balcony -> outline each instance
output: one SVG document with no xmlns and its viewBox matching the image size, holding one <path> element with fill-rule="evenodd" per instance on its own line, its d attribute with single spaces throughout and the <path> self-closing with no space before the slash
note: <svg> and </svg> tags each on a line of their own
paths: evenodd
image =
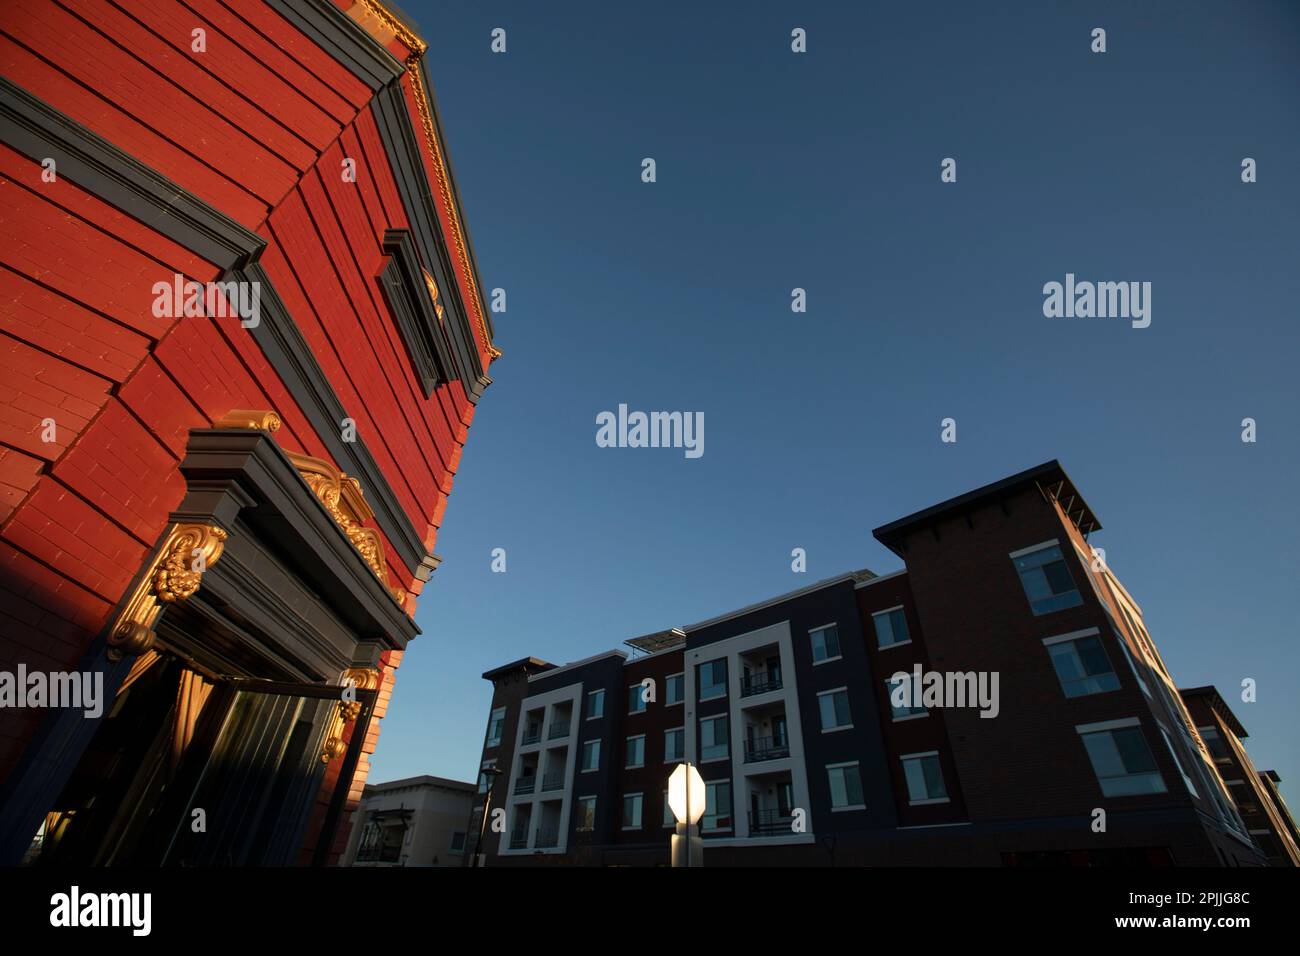
<svg viewBox="0 0 1300 956">
<path fill-rule="evenodd" d="M 783 687 L 782 676 L 780 670 L 770 670 L 753 672 L 741 677 L 741 698 L 779 690 Z"/>
<path fill-rule="evenodd" d="M 748 815 L 750 835 L 755 837 L 772 836 L 783 836 L 791 834 L 793 817 L 788 810 L 761 810 L 756 813 L 751 810 Z"/>
<path fill-rule="evenodd" d="M 788 740 L 784 735 L 775 737 L 760 737 L 746 740 L 744 761 L 748 763 L 779 759 L 789 757 L 790 753 Z"/>
<path fill-rule="evenodd" d="M 553 848 L 558 846 L 558 831 L 555 829 L 545 829 L 539 828 L 536 832 L 536 837 L 534 846 L 537 848 Z"/>
<path fill-rule="evenodd" d="M 538 743 L 541 738 L 541 728 L 539 726 L 526 729 L 521 744 L 526 745 Z"/>
<path fill-rule="evenodd" d="M 509 845 L 511 849 L 521 849 L 526 848 L 528 839 L 527 834 L 527 829 L 523 830 L 516 830 L 512 833 Z"/>
<path fill-rule="evenodd" d="M 536 775 L 519 778 L 516 782 L 515 789 L 515 795 L 520 795 L 531 794 L 535 792 L 536 782 Z"/>
<path fill-rule="evenodd" d="M 564 775 L 561 771 L 556 773 L 547 774 L 543 777 L 541 790 L 544 792 L 555 791 L 563 789 Z"/>
<path fill-rule="evenodd" d="M 570 735 L 570 723 L 567 721 L 553 723 L 549 735 L 548 740 L 554 740 L 564 738 Z"/>
</svg>

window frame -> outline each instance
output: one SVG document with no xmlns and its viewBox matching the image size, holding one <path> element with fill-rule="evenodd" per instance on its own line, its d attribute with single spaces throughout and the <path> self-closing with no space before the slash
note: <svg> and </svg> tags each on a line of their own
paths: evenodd
<svg viewBox="0 0 1300 956">
<path fill-rule="evenodd" d="M 831 800 L 831 812 L 845 812 L 866 809 L 865 796 L 861 775 L 861 764 L 860 760 L 854 760 L 826 765 L 828 784 Z M 831 775 L 832 771 L 843 771 L 850 767 L 858 769 L 858 790 L 864 801 L 858 804 L 847 804 L 837 807 L 834 802 L 835 793 Z M 844 787 L 847 798 L 848 792 L 847 785 L 845 783 Z"/>
<path fill-rule="evenodd" d="M 629 735 L 626 739 L 625 753 L 626 757 L 623 769 L 640 769 L 645 767 L 646 763 L 646 736 L 643 732 L 642 734 Z M 631 749 L 633 741 L 640 741 L 640 761 L 636 763 L 627 762 L 631 760 Z"/>
<path fill-rule="evenodd" d="M 821 730 L 822 734 L 851 730 L 854 726 L 848 689 L 847 685 L 840 687 L 818 692 L 816 696 L 818 702 L 819 716 L 819 721 L 822 725 Z M 845 724 L 838 724 L 829 728 L 824 725 L 825 714 L 822 710 L 821 699 L 827 697 L 841 693 L 844 695 L 846 710 L 849 722 Z"/>
<path fill-rule="evenodd" d="M 948 791 L 946 777 L 943 771 L 942 763 L 938 749 L 900 755 L 900 761 L 903 771 L 904 785 L 908 793 L 909 806 L 917 806 L 938 805 L 951 803 L 951 795 Z M 915 799 L 913 795 L 911 777 L 907 774 L 908 761 L 916 761 L 921 763 L 921 778 L 926 786 L 926 796 L 921 799 Z M 941 798 L 929 796 L 929 783 L 925 775 L 924 761 L 932 759 L 939 772 L 939 778 L 944 794 Z"/>
<path fill-rule="evenodd" d="M 838 621 L 808 630 L 810 652 L 813 666 L 818 666 L 843 659 L 843 644 L 838 629 Z M 826 656 L 819 660 L 816 655 L 816 635 L 832 630 L 835 636 L 836 652 L 833 656 Z"/>
<path fill-rule="evenodd" d="M 912 643 L 911 626 L 907 619 L 906 605 L 900 604 L 891 607 L 882 609 L 871 613 L 872 624 L 876 639 L 876 649 L 881 651 L 897 647 L 905 646 Z M 895 612 L 899 612 L 907 635 L 907 639 L 886 644 L 880 644 L 880 630 L 876 619 L 893 614 Z M 895 632 L 891 617 L 890 620 L 890 632 L 892 636 Z"/>
</svg>

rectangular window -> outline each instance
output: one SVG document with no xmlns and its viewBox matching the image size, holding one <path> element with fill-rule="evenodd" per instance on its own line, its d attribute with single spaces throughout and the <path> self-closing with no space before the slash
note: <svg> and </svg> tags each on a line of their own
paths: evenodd
<svg viewBox="0 0 1300 956">
<path fill-rule="evenodd" d="M 665 763 L 682 761 L 685 757 L 684 748 L 684 728 L 673 728 L 665 731 Z"/>
<path fill-rule="evenodd" d="M 705 701 L 726 696 L 727 692 L 727 677 L 726 662 L 724 658 L 699 665 L 697 669 L 698 675 L 699 701 Z"/>
<path fill-rule="evenodd" d="M 884 648 L 909 643 L 911 639 L 909 633 L 903 608 L 901 606 L 872 614 L 879 648 Z"/>
<path fill-rule="evenodd" d="M 731 810 L 731 782 L 726 780 L 706 782 L 706 809 L 701 821 L 701 831 L 706 832 L 731 829 L 732 825 Z"/>
<path fill-rule="evenodd" d="M 864 804 L 859 764 L 855 762 L 850 764 L 832 765 L 827 767 L 833 809 L 863 808 Z"/>
<path fill-rule="evenodd" d="M 1226 742 L 1215 727 L 1202 727 L 1198 730 L 1211 756 L 1216 760 L 1230 760 L 1231 754 Z"/>
<path fill-rule="evenodd" d="M 676 819 L 669 804 L 668 791 L 664 789 L 663 794 L 663 817 L 662 824 L 666 827 L 676 827 Z"/>
<path fill-rule="evenodd" d="M 1050 613 L 1082 604 L 1082 598 L 1074 583 L 1060 547 L 1054 543 L 1014 555 L 1012 559 L 1033 612 L 1036 616 Z"/>
<path fill-rule="evenodd" d="M 643 712 L 647 709 L 646 692 L 642 684 L 638 683 L 628 687 L 628 714 L 635 714 Z"/>
<path fill-rule="evenodd" d="M 449 849 L 452 852 L 462 852 L 465 847 L 465 839 L 466 835 L 464 831 L 452 831 Z"/>
<path fill-rule="evenodd" d="M 902 756 L 902 760 L 909 797 L 909 803 L 913 805 L 948 802 L 948 797 L 937 752 Z"/>
<path fill-rule="evenodd" d="M 624 795 L 622 829 L 638 829 L 642 827 L 643 794 L 639 793 L 633 793 Z"/>
<path fill-rule="evenodd" d="M 576 817 L 576 831 L 590 831 L 594 828 L 597 797 L 593 796 L 579 798 L 575 807 Z"/>
<path fill-rule="evenodd" d="M 679 673 L 666 677 L 665 696 L 665 706 L 682 703 L 684 700 L 684 674 Z"/>
<path fill-rule="evenodd" d="M 1146 696 L 1151 697 L 1152 695 L 1150 690 L 1140 673 L 1126 641 L 1116 628 L 1112 627 L 1112 632 L 1121 649 L 1127 661 L 1135 679 L 1140 688 Z"/>
<path fill-rule="evenodd" d="M 1195 797 L 1199 797 L 1199 794 L 1192 780 L 1184 768 L 1182 762 L 1174 745 L 1167 731 L 1161 726 L 1160 731 L 1173 759 L 1175 764 L 1181 775 L 1189 792 Z"/>
<path fill-rule="evenodd" d="M 1045 642 L 1066 698 L 1071 698 L 1118 690 L 1120 685 L 1098 636 L 1093 634 L 1065 639 L 1050 639 Z"/>
<path fill-rule="evenodd" d="M 1159 793 L 1165 792 L 1166 788 L 1155 761 L 1136 719 L 1077 727 L 1104 795 L 1109 796 L 1120 796 Z"/>
<path fill-rule="evenodd" d="M 491 712 L 486 744 L 487 747 L 493 747 L 498 746 L 501 742 L 505 720 L 506 708 L 498 708 Z"/>
<path fill-rule="evenodd" d="M 852 726 L 850 715 L 847 692 L 845 688 L 819 693 L 818 698 L 821 720 L 821 725 L 823 732 L 848 728 Z"/>
<path fill-rule="evenodd" d="M 886 692 L 892 719 L 896 721 L 928 714 L 928 710 L 920 704 L 920 689 L 914 686 L 914 679 L 909 675 L 886 679 Z M 901 705 L 895 703 L 896 699 L 905 702 Z"/>
<path fill-rule="evenodd" d="M 605 692 L 602 688 L 588 693 L 587 698 L 586 719 L 595 719 L 603 717 L 604 713 L 604 702 Z"/>
<path fill-rule="evenodd" d="M 638 735 L 627 738 L 627 758 L 625 767 L 629 769 L 643 767 L 645 762 L 645 735 Z"/>
<path fill-rule="evenodd" d="M 728 718 L 724 715 L 710 718 L 704 718 L 700 720 L 701 760 L 706 761 L 712 759 L 726 758 L 729 753 L 729 741 Z"/>
<path fill-rule="evenodd" d="M 598 740 L 584 742 L 582 753 L 581 770 L 585 772 L 598 770 L 600 759 L 600 741 Z"/>
<path fill-rule="evenodd" d="M 810 632 L 813 663 L 818 664 L 841 657 L 840 641 L 837 626 L 833 624 Z"/>
</svg>

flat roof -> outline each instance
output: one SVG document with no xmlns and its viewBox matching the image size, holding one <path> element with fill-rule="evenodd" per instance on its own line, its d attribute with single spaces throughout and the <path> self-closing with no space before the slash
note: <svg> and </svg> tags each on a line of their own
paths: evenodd
<svg viewBox="0 0 1300 956">
<path fill-rule="evenodd" d="M 1185 700 L 1189 697 L 1201 697 L 1206 698 L 1213 711 L 1220 715 L 1240 740 L 1248 736 L 1244 727 L 1220 694 L 1215 686 L 1210 685 L 1200 687 L 1184 689 L 1179 688 L 1178 692 Z"/>
<path fill-rule="evenodd" d="M 364 788 L 364 794 L 379 793 L 391 790 L 420 786 L 433 786 L 462 791 L 477 791 L 477 785 L 473 783 L 455 780 L 429 775 L 422 775 L 414 777 L 372 784 L 367 783 Z"/>
<path fill-rule="evenodd" d="M 858 583 L 875 578 L 874 572 L 864 568 L 818 581 L 814 583 L 746 606 L 685 627 L 680 629 L 685 633 L 701 630 L 719 623 L 837 584 L 851 580 Z"/>
<path fill-rule="evenodd" d="M 924 509 L 874 529 L 873 536 L 901 557 L 900 544 L 907 535 L 946 518 L 955 517 L 1029 486 L 1038 486 L 1047 494 L 1061 503 L 1063 509 L 1083 535 L 1101 529 L 1101 524 L 1058 461 L 1054 459 L 1047 462 Z"/>
<path fill-rule="evenodd" d="M 514 670 L 523 669 L 534 672 L 539 672 L 552 669 L 556 666 L 541 659 L 529 656 L 490 670 L 481 675 L 483 679 L 493 680 L 497 677 Z"/>
</svg>

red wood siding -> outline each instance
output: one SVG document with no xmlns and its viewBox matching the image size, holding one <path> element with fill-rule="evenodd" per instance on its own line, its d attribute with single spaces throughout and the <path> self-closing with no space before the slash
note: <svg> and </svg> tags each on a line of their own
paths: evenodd
<svg viewBox="0 0 1300 956">
<path fill-rule="evenodd" d="M 431 551 L 474 411 L 460 382 L 441 386 L 427 399 L 377 279 L 387 260 L 381 243 L 386 229 L 410 227 L 369 106 L 371 90 L 266 3 L 234 0 L 34 0 L 0 5 L 0 73 L 268 241 L 260 261 L 405 512 Z M 20 661 L 47 670 L 71 670 L 108 621 L 134 574 L 150 554 L 187 489 L 178 469 L 191 429 L 206 427 L 233 408 L 274 409 L 284 422 L 275 440 L 286 449 L 332 461 L 326 446 L 253 336 L 237 319 L 157 318 L 152 314 L 154 283 L 181 276 L 202 282 L 218 279 L 220 269 L 64 177 L 45 184 L 37 159 L 0 147 L 0 411 L 0 668 Z M 14 765 L 41 715 L 26 711 L 0 728 L 0 778 Z M 477 295 L 460 272 L 456 244 L 430 155 L 426 168 L 465 303 Z M 422 588 L 374 521 L 383 542 L 391 579 L 416 596 Z M 401 653 L 385 656 L 382 704 L 387 704 Z M 365 760 L 349 785 L 354 804 L 369 764 Z M 206 30 L 206 52 L 191 51 L 191 30 Z M 343 158 L 356 159 L 357 182 L 342 181 Z M 366 738 L 365 753 L 375 750 L 381 706 Z M 42 421 L 56 419 L 56 440 L 42 441 Z M 411 105 L 416 140 L 424 142 L 424 128 Z M 487 351 L 476 326 L 475 343 L 487 366 Z"/>
</svg>

